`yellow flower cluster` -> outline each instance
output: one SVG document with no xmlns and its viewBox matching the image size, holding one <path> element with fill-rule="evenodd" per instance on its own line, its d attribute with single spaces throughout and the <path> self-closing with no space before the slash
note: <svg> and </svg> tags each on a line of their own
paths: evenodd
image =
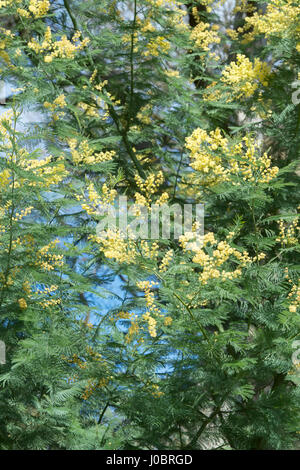
<svg viewBox="0 0 300 470">
<path fill-rule="evenodd" d="M 209 51 L 211 45 L 220 43 L 221 40 L 217 33 L 218 26 L 216 25 L 211 26 L 209 23 L 199 22 L 193 29 L 190 35 L 190 39 L 194 42 L 195 46 L 200 48 L 205 51 Z"/>
<path fill-rule="evenodd" d="M 94 184 L 90 183 L 88 187 L 87 193 L 88 199 L 87 203 L 83 203 L 82 208 L 90 215 L 99 215 L 99 208 L 107 208 L 108 204 L 112 204 L 117 194 L 117 191 L 108 187 L 105 182 L 102 186 L 102 193 L 101 198 L 96 190 Z M 76 195 L 77 200 L 81 201 L 85 198 L 80 195 Z"/>
<path fill-rule="evenodd" d="M 158 57 L 159 55 L 167 53 L 170 49 L 171 45 L 169 38 L 166 36 L 152 34 L 162 30 L 157 9 L 162 7 L 168 10 L 166 16 L 167 22 L 165 26 L 165 31 L 171 31 L 175 28 L 179 30 L 188 30 L 188 27 L 184 20 L 186 14 L 185 10 L 178 7 L 183 3 L 176 0 L 167 1 L 163 0 L 148 0 L 148 5 L 137 13 L 135 24 L 135 30 L 130 33 L 125 33 L 121 40 L 131 48 L 133 43 L 133 52 L 135 53 L 139 52 L 146 57 Z"/>
<path fill-rule="evenodd" d="M 149 392 L 150 392 L 153 397 L 158 398 L 164 395 L 164 394 L 160 389 L 158 384 L 154 384 L 149 382 L 147 382 L 145 386 L 145 389 Z"/>
<path fill-rule="evenodd" d="M 135 314 L 134 319 L 131 319 L 131 323 L 127 333 L 126 336 L 126 340 L 125 338 L 126 343 L 130 343 L 140 330 L 137 317 Z M 141 338 L 140 338 L 136 340 L 140 343 L 142 342 Z"/>
<path fill-rule="evenodd" d="M 152 32 L 156 31 L 156 29 L 154 25 L 151 22 L 150 18 L 147 18 L 143 21 L 140 19 L 137 20 L 137 23 L 139 27 L 140 31 L 145 32 Z"/>
<path fill-rule="evenodd" d="M 46 297 L 43 300 L 39 301 L 39 305 L 40 305 L 44 308 L 48 308 L 57 305 L 61 304 L 61 299 L 58 297 L 55 298 L 52 294 L 56 293 L 58 286 L 54 285 L 52 285 L 48 287 L 44 285 L 43 289 L 37 288 L 34 293 L 40 298 L 40 296 Z"/>
<path fill-rule="evenodd" d="M 0 8 L 4 8 L 12 6 L 14 4 L 18 5 L 19 4 L 23 2 L 23 0 L 0 0 Z"/>
<path fill-rule="evenodd" d="M 61 118 L 65 115 L 65 113 L 61 111 L 57 112 L 54 112 L 58 109 L 66 108 L 67 104 L 65 100 L 65 96 L 66 95 L 62 94 L 55 99 L 53 103 L 45 102 L 44 101 L 44 106 L 45 108 L 50 110 L 53 114 L 53 119 L 56 120 L 60 119 Z"/>
<path fill-rule="evenodd" d="M 216 150 L 226 151 L 228 140 L 222 137 L 220 129 L 217 129 L 208 133 L 202 129 L 198 128 L 193 131 L 192 135 L 186 138 L 186 148 L 190 151 L 192 162 L 190 166 L 204 176 L 205 183 L 211 185 L 219 182 L 228 180 L 227 170 L 222 165 L 222 156 L 217 154 Z"/>
<path fill-rule="evenodd" d="M 156 326 L 157 322 L 153 315 L 156 316 L 160 315 L 160 311 L 155 305 L 154 292 L 151 290 L 157 283 L 153 281 L 141 281 L 136 284 L 138 288 L 144 291 L 145 298 L 146 300 L 146 304 L 147 310 L 145 314 L 143 314 L 143 319 L 148 323 L 148 329 L 150 336 L 155 337 L 157 336 Z"/>
<path fill-rule="evenodd" d="M 155 7 L 169 7 L 169 8 L 173 5 L 179 3 L 179 4 L 183 3 L 178 1 L 179 0 L 146 0 L 147 2 L 148 3 Z"/>
<path fill-rule="evenodd" d="M 116 154 L 116 152 L 114 151 L 99 152 L 95 153 L 93 149 L 89 146 L 87 140 L 80 142 L 79 147 L 76 139 L 70 139 L 68 142 L 71 152 L 74 163 L 79 164 L 95 164 L 107 161 L 111 161 Z"/>
<path fill-rule="evenodd" d="M 100 379 L 89 379 L 86 387 L 82 396 L 83 399 L 86 400 L 98 389 L 105 387 L 109 382 L 112 376 L 108 376 L 109 369 L 108 366 L 107 361 L 103 358 L 101 354 L 95 351 L 89 346 L 86 349 L 88 358 L 84 360 L 80 359 L 75 353 L 72 357 L 68 362 L 75 364 L 81 369 L 87 369 L 90 363 L 95 362 L 102 367 L 106 375 L 106 376 Z M 64 356 L 63 359 L 68 360 Z"/>
<path fill-rule="evenodd" d="M 137 114 L 137 119 L 138 117 L 139 121 L 145 124 L 149 124 L 151 123 L 151 119 L 152 111 L 151 105 L 148 104 L 146 105 L 140 109 L 140 110 Z"/>
<path fill-rule="evenodd" d="M 101 118 L 101 120 L 106 120 L 109 116 L 109 103 L 114 106 L 118 106 L 120 104 L 120 100 L 117 100 L 111 93 L 104 89 L 105 85 L 107 85 L 107 80 L 96 84 L 94 84 L 95 79 L 97 74 L 97 70 L 95 70 L 89 80 L 92 85 L 94 90 L 96 90 L 102 94 L 102 96 L 99 96 L 93 92 L 91 94 L 91 99 L 89 103 L 86 103 L 82 101 L 77 104 L 79 109 L 85 116 L 93 118 Z M 104 100 L 103 94 L 105 96 Z"/>
<path fill-rule="evenodd" d="M 16 274 L 21 270 L 15 267 L 12 270 L 11 268 L 10 274 L 2 274 L 4 273 L 0 272 L 0 281 L 4 288 L 5 287 L 9 287 L 14 286 Z"/>
<path fill-rule="evenodd" d="M 57 184 L 63 180 L 67 176 L 67 172 L 63 161 L 65 157 L 61 156 L 54 162 L 52 162 L 53 157 L 51 156 L 47 157 L 43 159 L 30 159 L 26 158 L 26 153 L 24 153 L 24 158 L 22 158 L 20 162 L 20 166 L 26 171 L 31 172 L 35 175 L 39 177 L 40 181 L 39 182 L 31 181 L 27 182 L 28 186 L 32 186 L 43 185 L 46 187 Z M 19 183 L 24 183 L 21 179 Z"/>
<path fill-rule="evenodd" d="M 50 3 L 49 0 L 30 0 L 29 7 L 28 6 L 29 9 L 33 14 L 35 18 L 38 18 L 46 15 L 50 7 Z"/>
<path fill-rule="evenodd" d="M 158 244 L 155 242 L 149 242 L 145 240 L 141 240 L 141 248 L 142 256 L 150 259 L 154 259 L 156 260 L 158 256 L 158 252 L 159 248 Z"/>
<path fill-rule="evenodd" d="M 28 8 L 28 10 L 26 10 L 22 8 L 18 8 L 17 11 L 22 17 L 30 18 L 31 17 L 30 13 L 32 13 L 33 17 L 36 18 L 40 18 L 44 16 L 48 13 L 50 7 L 50 3 L 49 0 L 30 0 Z"/>
<path fill-rule="evenodd" d="M 152 314 L 148 311 L 144 314 L 143 315 L 143 319 L 147 321 L 148 325 L 148 329 L 150 336 L 155 337 L 157 336 L 156 328 L 157 322 L 151 315 Z"/>
<path fill-rule="evenodd" d="M 104 387 L 109 383 L 109 379 L 105 378 L 103 378 L 99 380 L 90 379 L 88 380 L 88 384 L 83 394 L 82 395 L 83 400 L 87 400 L 96 390 Z"/>
<path fill-rule="evenodd" d="M 0 42 L 0 55 L 7 65 L 9 66 L 11 65 L 11 61 L 9 56 L 7 52 L 4 50 L 6 49 L 9 42 L 10 42 L 10 38 L 8 35 L 1 41 Z M 1 33 L 1 28 L 0 31 Z"/>
<path fill-rule="evenodd" d="M 46 162 L 44 162 L 44 166 L 39 168 L 37 172 L 38 175 L 43 177 L 45 186 L 49 186 L 58 184 L 58 183 L 64 179 L 67 174 L 64 163 L 61 161 L 57 161 L 57 164 L 53 164 L 52 166 L 46 166 Z"/>
<path fill-rule="evenodd" d="M 180 75 L 178 70 L 175 70 L 169 69 L 164 71 L 165 75 L 166 75 L 171 78 L 175 77 L 179 77 Z"/>
<path fill-rule="evenodd" d="M 73 354 L 71 358 L 72 359 L 67 359 L 67 357 L 63 356 L 62 355 L 62 359 L 68 362 L 68 363 L 75 364 L 81 369 L 85 369 L 87 366 L 87 362 L 80 359 L 77 354 Z"/>
<path fill-rule="evenodd" d="M 171 260 L 172 260 L 173 254 L 174 254 L 172 249 L 170 250 L 168 250 L 164 256 L 159 267 L 159 271 L 162 272 L 168 271 L 167 270 L 169 265 Z"/>
<path fill-rule="evenodd" d="M 60 241 L 58 239 L 51 242 L 47 245 L 39 249 L 36 255 L 37 259 L 35 265 L 46 271 L 51 271 L 55 269 L 63 266 L 63 255 L 59 255 L 57 254 L 51 253 L 51 249 L 52 251 Z"/>
<path fill-rule="evenodd" d="M 12 143 L 10 139 L 10 132 L 7 128 L 12 128 L 13 113 L 10 109 L 1 114 L 0 121 L 0 130 L 1 142 L 2 150 L 4 146 L 6 149 L 10 149 L 12 147 Z"/>
<path fill-rule="evenodd" d="M 280 231 L 279 235 L 276 241 L 280 242 L 283 245 L 296 245 L 298 242 L 300 230 L 300 226 L 298 226 L 298 217 L 296 217 L 292 222 L 292 223 L 287 226 L 286 227 L 283 220 L 278 221 Z M 298 236 L 297 234 L 298 231 Z"/>
<path fill-rule="evenodd" d="M 79 102 L 78 105 L 78 107 L 86 116 L 99 118 L 99 112 L 96 106 L 93 106 L 83 102 Z"/>
<path fill-rule="evenodd" d="M 94 362 L 101 363 L 102 366 L 106 368 L 108 367 L 107 362 L 102 356 L 101 354 L 96 351 L 93 350 L 92 347 L 88 346 L 86 347 L 87 357 L 88 358 L 84 358 L 80 359 L 77 354 L 73 354 L 70 359 L 63 355 L 62 358 L 65 361 L 69 363 L 77 365 L 80 369 L 86 369 L 88 366 L 90 362 Z"/>
<path fill-rule="evenodd" d="M 300 8 L 294 0 L 270 0 L 267 4 L 265 12 L 256 12 L 252 15 L 246 16 L 245 21 L 248 28 L 254 28 L 250 34 L 252 38 L 259 34 L 264 34 L 266 38 L 268 38 L 273 35 L 287 37 L 293 35 L 295 32 L 298 36 L 300 32 L 298 19 L 300 12 Z"/>
<path fill-rule="evenodd" d="M 193 254 L 192 262 L 201 265 L 202 271 L 199 277 L 200 282 L 205 285 L 212 280 L 219 279 L 223 281 L 238 278 L 242 275 L 242 268 L 256 261 L 265 257 L 265 253 L 260 253 L 257 257 L 251 258 L 246 250 L 241 252 L 234 248 L 226 241 L 222 241 L 218 242 L 212 232 L 207 233 L 203 237 L 195 236 L 195 233 L 191 232 L 180 237 L 180 244 L 184 251 L 191 251 Z M 226 263 L 232 261 L 238 264 L 238 268 L 229 271 L 225 269 L 226 267 Z M 195 240 L 192 244 L 191 240 Z"/>
<path fill-rule="evenodd" d="M 12 217 L 12 219 L 14 222 L 19 221 L 25 217 L 30 214 L 33 209 L 33 207 L 31 206 L 29 207 L 24 209 L 19 212 L 16 213 L 14 217 Z"/>
<path fill-rule="evenodd" d="M 100 249 L 108 259 L 116 260 L 121 263 L 125 263 L 129 264 L 135 261 L 136 254 L 136 250 L 135 245 L 132 240 L 128 240 L 123 237 L 122 236 L 119 230 L 108 229 L 105 233 L 105 237 L 101 237 L 93 235 L 89 235 L 89 239 L 99 244 Z"/>
<path fill-rule="evenodd" d="M 151 39 L 147 44 L 146 48 L 142 53 L 145 57 L 152 56 L 159 56 L 160 54 L 167 53 L 169 50 L 171 46 L 170 42 L 165 38 L 161 36 Z"/>
<path fill-rule="evenodd" d="M 105 366 L 107 366 L 107 363 L 101 354 L 96 351 L 95 351 L 89 346 L 87 346 L 86 350 L 92 361 L 99 362 L 100 362 Z"/>
<path fill-rule="evenodd" d="M 164 325 L 166 326 L 170 326 L 172 324 L 173 320 L 172 318 L 168 316 L 169 317 L 165 317 L 164 321 Z"/>
<path fill-rule="evenodd" d="M 22 309 L 26 309 L 27 307 L 27 303 L 25 299 L 24 298 L 20 298 L 18 301 L 19 307 Z"/>
<path fill-rule="evenodd" d="M 226 30 L 226 34 L 233 40 L 238 40 L 239 38 L 238 32 L 234 29 L 228 28 Z"/>
<path fill-rule="evenodd" d="M 62 94 L 55 99 L 53 103 L 45 102 L 44 103 L 44 107 L 54 112 L 56 108 L 63 108 L 67 106 L 67 104 L 65 100 L 65 96 L 66 95 Z"/>
<path fill-rule="evenodd" d="M 119 311 L 121 312 L 114 313 L 110 319 L 112 321 L 116 320 L 115 319 L 116 316 L 117 320 L 119 319 L 133 319 L 135 318 L 135 314 L 133 312 Z"/>
<path fill-rule="evenodd" d="M 65 35 L 61 37 L 58 41 L 53 41 L 52 36 L 51 28 L 49 26 L 45 33 L 43 42 L 41 44 L 34 38 L 28 43 L 28 47 L 33 50 L 37 53 L 42 53 L 47 52 L 43 60 L 48 63 L 52 61 L 54 58 L 69 59 L 73 59 L 76 53 L 81 50 L 87 46 L 89 42 L 89 38 L 86 38 L 81 41 L 78 39 L 82 36 L 80 32 L 76 32 L 73 37 L 71 41 Z"/>
<path fill-rule="evenodd" d="M 0 173 L 0 187 L 2 187 L 4 188 L 8 186 L 11 176 L 10 170 L 6 169 L 1 172 Z"/>
<path fill-rule="evenodd" d="M 1 27 L 0 28 L 0 35 L 2 35 L 7 38 L 14 38 L 15 36 L 15 34 L 11 32 L 11 30 Z"/>
<path fill-rule="evenodd" d="M 52 156 L 41 159 L 37 158 L 30 158 L 28 151 L 19 147 L 17 152 L 8 152 L 11 148 L 12 144 L 10 137 L 13 131 L 8 129 L 12 127 L 12 112 L 10 111 L 2 114 L 0 121 L 0 132 L 2 144 L 2 150 L 6 149 L 7 150 L 6 154 L 14 164 L 16 164 L 25 171 L 31 173 L 31 176 L 39 177 L 37 182 L 30 178 L 15 177 L 14 182 L 14 187 L 19 189 L 22 185 L 35 186 L 41 186 L 48 187 L 51 185 L 56 185 L 68 175 L 63 161 L 65 157 L 61 156 L 54 161 Z M 0 172 L 0 187 L 10 187 L 12 180 L 10 170 L 6 169 Z"/>
<path fill-rule="evenodd" d="M 259 146 L 249 135 L 242 138 L 241 142 L 237 144 L 222 136 L 219 128 L 209 133 L 202 129 L 198 128 L 193 131 L 192 135 L 186 138 L 186 148 L 191 152 L 191 167 L 198 172 L 197 177 L 200 176 L 201 183 L 210 186 L 223 182 L 230 181 L 233 186 L 241 185 L 243 181 L 254 183 L 267 183 L 277 176 L 279 170 L 277 166 L 271 167 L 271 158 L 265 153 L 260 156 Z"/>
<path fill-rule="evenodd" d="M 238 54 L 236 62 L 232 62 L 223 69 L 221 80 L 225 83 L 232 87 L 232 91 L 236 98 L 244 97 L 248 98 L 252 96 L 260 84 L 264 86 L 268 86 L 268 82 L 271 72 L 270 66 L 265 62 L 259 61 L 261 59 L 255 58 L 253 64 L 244 54 Z"/>
<path fill-rule="evenodd" d="M 52 307 L 56 305 L 60 305 L 61 303 L 61 299 L 59 298 L 53 299 L 55 298 L 47 300 L 46 300 L 39 303 L 43 308 L 47 308 Z"/>
<path fill-rule="evenodd" d="M 141 192 L 135 192 L 135 203 L 138 205 L 147 206 L 149 209 L 152 202 L 152 196 L 158 191 L 164 180 L 162 170 L 157 173 L 153 173 L 149 174 L 147 178 L 144 180 L 137 174 L 135 176 L 135 181 L 138 187 Z M 156 205 L 162 205 L 166 203 L 168 199 L 168 195 L 165 191 L 155 202 Z"/>
<path fill-rule="evenodd" d="M 294 284 L 289 294 L 288 293 L 288 298 L 291 302 L 289 306 L 289 311 L 292 313 L 296 313 L 298 308 L 300 305 L 300 280 L 299 278 L 298 285 L 298 286 Z"/>
<path fill-rule="evenodd" d="M 24 280 L 23 287 L 22 285 L 24 292 L 27 294 L 25 295 L 30 295 L 31 293 L 31 288 L 30 284 L 28 280 L 26 280 L 25 282 Z"/>
</svg>

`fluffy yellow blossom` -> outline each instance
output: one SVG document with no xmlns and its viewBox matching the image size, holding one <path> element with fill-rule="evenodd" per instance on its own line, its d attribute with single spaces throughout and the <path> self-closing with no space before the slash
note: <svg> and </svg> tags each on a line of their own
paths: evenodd
<svg viewBox="0 0 300 470">
<path fill-rule="evenodd" d="M 20 298 L 18 301 L 18 303 L 21 309 L 26 309 L 27 307 L 27 303 L 25 299 L 24 298 Z"/>
<path fill-rule="evenodd" d="M 28 186 L 36 186 L 38 185 L 48 187 L 52 185 L 56 185 L 62 181 L 67 175 L 67 172 L 61 155 L 54 163 L 52 155 L 43 159 L 33 159 L 27 158 L 26 152 L 20 162 L 20 165 L 24 170 L 32 173 L 39 178 L 39 182 L 31 181 L 28 184 L 27 182 Z"/>
<path fill-rule="evenodd" d="M 135 181 L 137 185 L 140 192 L 135 194 L 135 198 L 136 204 L 144 205 L 150 207 L 152 200 L 152 196 L 157 192 L 159 188 L 163 183 L 164 179 L 162 171 L 155 173 L 150 173 L 144 181 L 137 173 L 135 176 Z M 168 195 L 165 193 L 160 202 L 164 203 L 168 199 Z"/>
<path fill-rule="evenodd" d="M 141 24 L 139 26 L 140 31 L 145 32 L 154 32 L 156 29 L 154 25 L 152 24 L 150 19 L 148 18 L 143 21 L 145 22 L 141 22 Z"/>
<path fill-rule="evenodd" d="M 19 212 L 18 211 L 12 219 L 14 222 L 19 221 L 25 217 L 30 214 L 33 209 L 33 207 L 31 206 L 29 207 L 24 209 Z"/>
<path fill-rule="evenodd" d="M 196 178 L 200 178 L 201 183 L 208 186 L 212 186 L 221 182 L 230 182 L 234 185 L 241 185 L 243 180 L 252 183 L 267 183 L 277 176 L 279 169 L 271 166 L 271 160 L 267 153 L 260 155 L 259 146 L 250 136 L 246 136 L 237 144 L 222 136 L 220 129 L 217 129 L 208 133 L 205 130 L 198 128 L 190 136 L 186 138 L 186 147 L 190 151 L 191 159 L 191 167 L 197 171 Z"/>
<path fill-rule="evenodd" d="M 233 40 L 238 40 L 239 36 L 237 31 L 229 28 L 225 30 L 227 31 L 226 32 L 229 37 Z"/>
<path fill-rule="evenodd" d="M 87 201 L 82 204 L 82 208 L 90 215 L 99 215 L 99 209 L 107 209 L 108 205 L 113 204 L 115 198 L 116 198 L 117 194 L 116 190 L 110 188 L 104 183 L 102 186 L 102 194 L 100 195 L 95 188 L 94 184 L 90 183 L 87 189 L 87 198 L 80 195 L 77 196 L 78 201 Z"/>
<path fill-rule="evenodd" d="M 296 313 L 300 305 L 300 278 L 298 281 L 298 286 L 297 284 L 293 284 L 292 288 L 289 294 L 288 295 L 288 299 L 290 303 L 289 307 L 289 311 L 292 313 Z"/>
<path fill-rule="evenodd" d="M 11 176 L 10 170 L 6 169 L 1 172 L 0 173 L 0 187 L 4 187 L 3 188 L 8 186 Z"/>
<path fill-rule="evenodd" d="M 55 269 L 55 268 L 59 268 L 63 266 L 63 255 L 53 253 L 53 251 L 59 242 L 58 238 L 48 244 L 39 249 L 36 255 L 37 260 L 35 261 L 36 266 L 40 267 L 44 271 L 51 271 Z"/>
<path fill-rule="evenodd" d="M 159 389 L 159 385 L 157 384 L 151 384 L 147 383 L 147 387 L 146 387 L 149 392 L 150 392 L 153 397 L 158 398 L 164 395 L 164 393 Z"/>
<path fill-rule="evenodd" d="M 145 240 L 141 240 L 141 248 L 142 256 L 147 258 L 156 260 L 158 256 L 159 247 L 157 243 L 155 242 L 150 242 Z"/>
<path fill-rule="evenodd" d="M 273 35 L 278 36 L 288 37 L 296 33 L 296 34 L 300 32 L 298 19 L 300 12 L 300 6 L 293 0 L 271 0 L 267 3 L 265 12 L 256 12 L 252 15 L 246 16 L 245 20 L 248 26 L 253 28 L 252 36 L 263 34 L 268 38 Z"/>
<path fill-rule="evenodd" d="M 163 182 L 163 174 L 160 170 L 157 174 L 151 173 L 144 181 L 139 175 L 135 175 L 135 180 L 140 192 L 136 192 L 134 196 L 135 200 L 135 214 L 140 215 L 140 206 L 146 207 L 151 211 L 151 204 L 155 203 L 155 205 L 163 205 L 168 201 L 169 195 L 165 192 L 160 195 L 155 202 L 153 201 L 153 197 Z"/>
<path fill-rule="evenodd" d="M 205 51 L 209 51 L 211 45 L 220 43 L 220 38 L 217 33 L 217 32 L 212 29 L 209 23 L 199 22 L 196 26 L 192 31 L 190 35 L 191 40 L 194 42 L 195 46 L 200 48 Z"/>
<path fill-rule="evenodd" d="M 165 38 L 161 36 L 159 36 L 155 38 L 150 40 L 147 45 L 145 50 L 143 51 L 143 55 L 147 57 L 150 56 L 158 56 L 165 53 L 169 50 L 171 46 L 169 41 Z"/>
<path fill-rule="evenodd" d="M 78 103 L 78 107 L 83 113 L 86 117 L 97 118 L 102 120 L 106 120 L 109 116 L 109 102 L 116 107 L 120 104 L 120 100 L 118 100 L 110 93 L 106 90 L 104 88 L 107 83 L 106 79 L 105 81 L 93 85 L 93 88 L 102 94 L 102 96 L 98 96 L 95 92 L 91 94 L 91 99 L 90 103 L 86 103 L 82 101 Z M 103 94 L 105 95 L 105 99 L 103 98 Z"/>
<path fill-rule="evenodd" d="M 179 77 L 180 75 L 178 70 L 174 70 L 171 69 L 167 70 L 164 72 L 167 76 L 172 78 L 173 77 Z"/>
<path fill-rule="evenodd" d="M 132 320 L 126 336 L 126 342 L 128 343 L 132 341 L 134 336 L 138 335 L 137 334 L 140 330 L 139 325 L 137 320 L 136 318 L 133 322 Z"/>
<path fill-rule="evenodd" d="M 44 61 L 48 63 L 56 58 L 67 59 L 73 59 L 75 56 L 75 54 L 87 46 L 89 42 L 88 38 L 82 39 L 84 40 L 79 40 L 81 33 L 76 31 L 71 41 L 64 35 L 58 41 L 53 40 L 52 35 L 51 29 L 52 28 L 48 27 L 45 33 L 43 41 L 41 44 L 34 38 L 31 39 L 28 44 L 28 47 L 33 50 L 37 53 L 43 53 L 47 52 L 47 55 L 44 56 Z"/>
<path fill-rule="evenodd" d="M 148 325 L 148 329 L 150 336 L 155 337 L 157 336 L 156 325 L 157 325 L 157 321 L 151 316 L 150 312 L 145 312 L 147 313 L 143 314 L 143 319 L 147 321 Z"/>
<path fill-rule="evenodd" d="M 160 310 L 156 307 L 155 303 L 155 299 L 153 291 L 151 289 L 158 284 L 152 281 L 141 281 L 136 284 L 138 288 L 144 291 L 145 298 L 146 302 L 147 311 L 143 315 L 142 319 L 146 321 L 148 325 L 148 329 L 150 336 L 155 337 L 157 336 L 157 321 L 154 317 L 160 316 Z"/>
<path fill-rule="evenodd" d="M 12 129 L 13 113 L 10 109 L 1 114 L 0 119 L 0 134 L 1 138 L 2 150 L 3 152 L 3 148 L 7 148 L 5 149 L 7 150 L 11 149 L 12 145 L 12 143 L 10 137 L 10 132 L 8 128 Z"/>
<path fill-rule="evenodd" d="M 242 54 L 238 54 L 236 62 L 231 62 L 230 65 L 226 66 L 222 73 L 221 81 L 222 81 L 232 87 L 234 95 L 238 98 L 243 97 L 251 97 L 257 89 L 260 84 L 267 86 L 271 71 L 270 66 L 265 62 L 259 61 L 261 59 L 255 58 L 253 64 L 248 58 Z"/>
<path fill-rule="evenodd" d="M 276 240 L 277 241 L 281 243 L 283 245 L 295 245 L 299 242 L 300 226 L 298 226 L 298 217 L 294 217 L 296 218 L 290 223 L 291 224 L 285 225 L 283 220 L 278 221 L 280 231 L 279 235 Z"/>
<path fill-rule="evenodd" d="M 50 6 L 50 1 L 48 0 L 29 0 L 28 11 L 23 8 L 17 8 L 17 11 L 21 17 L 30 18 L 32 13 L 34 18 L 39 18 L 44 16 L 48 13 Z"/>
<path fill-rule="evenodd" d="M 58 120 L 59 118 L 63 117 L 65 113 L 60 111 L 61 112 L 56 112 L 56 110 L 61 109 L 66 107 L 67 105 L 64 94 L 60 94 L 53 102 L 54 103 L 44 102 L 44 106 L 45 108 L 50 110 L 53 114 L 53 118 L 54 120 Z"/>
<path fill-rule="evenodd" d="M 31 291 L 31 287 L 29 281 L 24 281 L 23 286 L 22 285 L 24 292 L 28 295 L 30 295 Z"/>
<path fill-rule="evenodd" d="M 150 105 L 148 105 L 150 104 L 146 105 L 142 108 L 140 110 L 137 114 L 137 119 L 138 117 L 139 121 L 145 124 L 150 124 L 151 122 L 152 109 Z"/>
<path fill-rule="evenodd" d="M 48 0 L 30 0 L 28 10 L 33 14 L 35 18 L 39 18 L 46 15 L 47 14 L 50 7 L 50 1 Z"/>
<path fill-rule="evenodd" d="M 0 8 L 12 6 L 13 4 L 17 4 L 17 5 L 21 3 L 22 3 L 23 0 L 0 0 Z"/>
<path fill-rule="evenodd" d="M 22 8 L 18 8 L 17 11 L 17 13 L 21 16 L 25 18 L 30 18 L 31 15 L 30 14 L 28 11 Z"/>
<path fill-rule="evenodd" d="M 134 263 L 136 256 L 136 249 L 135 245 L 132 240 L 125 239 L 122 235 L 119 230 L 115 229 L 107 229 L 105 233 L 102 234 L 102 236 L 90 235 L 88 239 L 96 242 L 99 246 L 100 251 L 102 251 L 105 257 L 109 259 L 115 260 L 121 263 L 129 264 Z"/>
<path fill-rule="evenodd" d="M 169 265 L 171 260 L 172 260 L 173 254 L 174 254 L 172 249 L 170 250 L 168 250 L 164 256 L 159 267 L 159 271 L 162 272 L 168 271 L 167 270 Z"/>
<path fill-rule="evenodd" d="M 109 378 L 103 378 L 99 380 L 88 379 L 88 384 L 85 389 L 82 395 L 83 400 L 87 400 L 96 390 L 104 387 L 108 384 L 109 380 Z"/>
<path fill-rule="evenodd" d="M 187 234 L 180 237 L 180 244 L 184 251 L 190 252 L 192 255 L 192 261 L 201 267 L 202 271 L 199 275 L 199 281 L 204 285 L 212 280 L 219 279 L 223 281 L 239 278 L 242 274 L 242 268 L 244 268 L 255 261 L 255 259 L 250 257 L 246 249 L 242 252 L 234 248 L 226 241 L 222 241 L 218 242 L 215 238 L 213 233 L 209 232 L 202 237 L 193 233 Z M 239 264 L 237 268 L 228 270 L 227 265 L 232 260 Z M 191 239 L 195 239 L 195 242 L 191 244 Z"/>
<path fill-rule="evenodd" d="M 164 321 L 164 325 L 167 326 L 171 325 L 173 321 L 171 317 L 165 317 Z"/>
<path fill-rule="evenodd" d="M 71 139 L 68 141 L 74 163 L 79 164 L 95 164 L 107 161 L 111 161 L 115 157 L 116 153 L 115 151 L 95 152 L 89 145 L 87 140 L 82 141 L 79 145 L 76 139 Z"/>
</svg>

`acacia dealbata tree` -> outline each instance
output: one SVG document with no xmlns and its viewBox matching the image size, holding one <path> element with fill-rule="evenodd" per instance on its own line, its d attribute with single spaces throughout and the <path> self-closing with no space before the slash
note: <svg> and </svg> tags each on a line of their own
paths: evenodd
<svg viewBox="0 0 300 470">
<path fill-rule="evenodd" d="M 139 0 L 122 1 L 100 0 L 0 0 L 0 69 L 7 92 L 0 117 L 0 338 L 6 345 L 6 362 L 0 365 L 0 449 L 182 449 L 292 449 L 298 447 L 299 419 L 299 279 L 299 235 L 300 53 L 299 4 L 292 0 L 213 1 Z M 158 238 L 124 237 L 121 228 L 100 234 L 96 226 L 104 219 L 100 209 L 117 203 L 119 196 L 126 196 L 130 210 L 138 216 L 140 208 L 150 217 L 154 206 L 204 204 L 204 233 L 196 225 L 180 237 Z M 104 300 L 110 296 L 114 301 L 108 308 Z"/>
</svg>

